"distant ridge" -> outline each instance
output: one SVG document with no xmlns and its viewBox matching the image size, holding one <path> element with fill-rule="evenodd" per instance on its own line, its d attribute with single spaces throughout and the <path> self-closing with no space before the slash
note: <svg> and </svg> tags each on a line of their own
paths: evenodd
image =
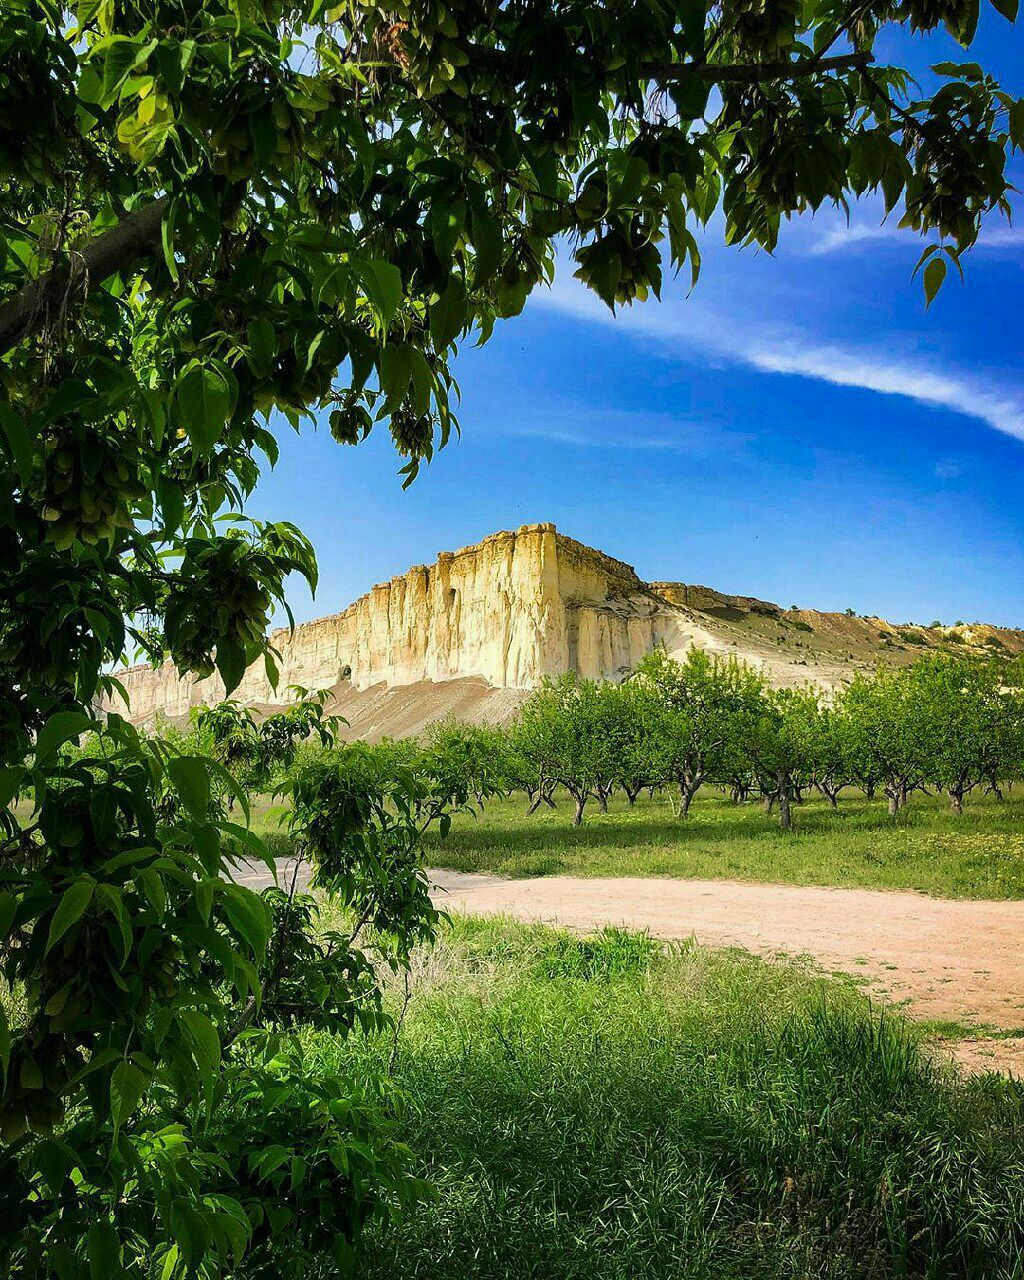
<svg viewBox="0 0 1024 1280">
<path fill-rule="evenodd" d="M 281 675 L 277 691 L 271 688 L 261 662 L 251 667 L 233 696 L 260 708 L 288 700 L 288 685 L 333 689 L 340 710 L 362 737 L 415 731 L 443 714 L 456 714 L 471 720 L 504 721 L 544 678 L 572 670 L 589 678 L 620 679 L 656 644 L 680 655 L 692 646 L 733 655 L 760 667 L 774 684 L 795 685 L 812 680 L 830 688 L 879 661 L 904 663 L 927 651 L 950 649 L 1011 656 L 1024 651 L 1024 631 L 977 623 L 946 628 L 893 624 L 883 619 L 809 610 L 786 610 L 773 603 L 682 582 L 643 582 L 630 565 L 557 532 L 554 524 L 542 523 L 500 532 L 377 585 L 342 612 L 272 634 Z M 158 669 L 136 666 L 119 675 L 130 699 L 129 715 L 137 722 L 182 718 L 194 707 L 225 696 L 220 678 L 180 678 L 169 664 Z"/>
</svg>

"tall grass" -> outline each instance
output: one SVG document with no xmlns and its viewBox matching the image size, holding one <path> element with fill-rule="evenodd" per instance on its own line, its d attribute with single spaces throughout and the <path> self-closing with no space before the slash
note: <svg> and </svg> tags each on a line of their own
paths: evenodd
<svg viewBox="0 0 1024 1280">
<path fill-rule="evenodd" d="M 647 938 L 610 931 L 589 939 L 507 922 L 459 920 L 419 960 L 398 1043 L 311 1041 L 311 1059 L 322 1071 L 393 1064 L 408 1103 L 401 1125 L 437 1197 L 372 1239 L 364 1272 L 371 1280 L 442 1277 L 638 1280 L 673 1277 L 758 1280 L 790 1278 L 974 1277 L 996 1280 L 1024 1275 L 1024 1089 L 997 1076 L 965 1081 L 930 1061 L 905 1023 L 874 1015 L 852 985 L 829 983 L 797 968 L 767 965 L 746 956 L 686 946 L 665 949 Z"/>
</svg>

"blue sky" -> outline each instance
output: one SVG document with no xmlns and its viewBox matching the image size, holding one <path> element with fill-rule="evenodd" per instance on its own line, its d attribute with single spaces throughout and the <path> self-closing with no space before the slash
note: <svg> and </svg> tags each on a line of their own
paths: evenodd
<svg viewBox="0 0 1024 1280">
<path fill-rule="evenodd" d="M 462 388 L 461 435 L 403 493 L 396 458 L 383 429 L 355 450 L 336 445 L 325 427 L 296 436 L 281 426 L 281 461 L 261 482 L 251 513 L 299 523 L 318 549 L 322 582 L 315 602 L 297 585 L 290 599 L 299 619 L 337 610 L 381 579 L 494 531 L 540 520 L 631 563 L 646 579 L 676 579 L 802 606 L 876 613 L 895 619 L 983 620 L 1024 627 L 1024 383 L 1020 319 L 1024 312 L 1024 217 L 1012 228 L 994 223 L 968 261 L 966 284 L 952 277 L 926 312 L 919 280 L 910 279 L 922 242 L 882 221 L 880 208 L 871 201 L 854 210 L 849 225 L 832 209 L 784 228 L 776 255 L 726 248 L 714 224 L 703 237 L 704 271 L 692 294 L 683 278 L 667 283 L 662 299 L 612 315 L 562 270 L 552 290 L 535 293 L 522 316 L 499 327 L 487 347 L 460 351 L 455 370 Z M 1024 32 L 989 14 L 972 53 L 1017 93 L 1024 92 Z M 891 45 L 884 53 L 917 71 L 958 51 L 947 39 Z"/>
</svg>

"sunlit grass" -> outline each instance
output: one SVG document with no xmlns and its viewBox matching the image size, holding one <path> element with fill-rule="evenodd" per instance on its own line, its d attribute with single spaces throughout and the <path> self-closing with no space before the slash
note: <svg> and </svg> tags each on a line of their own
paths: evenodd
<svg viewBox="0 0 1024 1280">
<path fill-rule="evenodd" d="M 456 919 L 434 947 L 416 957 L 413 992 L 394 1054 L 394 1075 L 407 1100 L 400 1129 L 438 1195 L 418 1211 L 374 1235 L 362 1274 L 375 1278 L 477 1277 L 481 1280 L 617 1280 L 676 1277 L 756 1280 L 918 1277 L 1018 1278 L 1024 1240 L 1024 1090 L 997 1076 L 965 1082 L 922 1052 L 916 1029 L 873 1013 L 852 983 L 833 983 L 796 966 L 769 965 L 739 953 L 660 944 L 613 930 L 588 939 L 511 922 Z M 383 1068 L 392 1058 L 391 1040 L 348 1043 L 311 1035 L 310 1069 Z"/>
<path fill-rule="evenodd" d="M 643 796 L 634 807 L 615 796 L 606 815 L 589 807 L 583 827 L 573 828 L 568 801 L 526 817 L 522 796 L 489 801 L 483 813 L 457 816 L 447 841 L 429 838 L 425 857 L 433 865 L 514 876 L 566 874 L 589 876 L 672 876 L 690 878 L 732 878 L 771 882 L 920 890 L 941 896 L 996 899 L 1024 897 L 1024 790 L 1019 789 L 1001 803 L 988 796 L 972 799 L 962 817 L 954 817 L 943 797 L 916 795 L 899 817 L 888 819 L 883 800 L 868 801 L 859 792 L 843 796 L 838 813 L 816 797 L 795 808 L 795 830 L 786 834 L 758 803 L 736 805 L 716 790 L 701 792 L 687 819 L 675 818 L 667 795 Z"/>
</svg>

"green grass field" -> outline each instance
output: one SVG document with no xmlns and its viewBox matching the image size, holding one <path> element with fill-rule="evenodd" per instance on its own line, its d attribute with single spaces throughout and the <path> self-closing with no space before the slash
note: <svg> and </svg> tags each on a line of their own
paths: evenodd
<svg viewBox="0 0 1024 1280">
<path fill-rule="evenodd" d="M 674 818 L 667 796 L 642 797 L 632 809 L 621 797 L 614 797 L 606 815 L 590 804 L 582 828 L 573 828 L 570 801 L 526 817 L 523 797 L 489 801 L 483 814 L 457 816 L 447 841 L 429 837 L 425 857 L 433 865 L 521 877 L 558 874 L 590 876 L 663 876 L 743 879 L 767 882 L 921 890 L 935 895 L 964 898 L 1024 898 L 1024 787 L 1000 803 L 989 797 L 971 798 L 962 817 L 952 815 L 944 798 L 917 795 L 895 820 L 887 817 L 884 800 L 867 801 L 860 792 L 844 796 L 836 814 L 817 796 L 795 807 L 795 830 L 785 834 L 758 802 L 738 806 L 710 788 L 699 794 L 687 819 Z"/>
<path fill-rule="evenodd" d="M 407 1100 L 399 1125 L 420 1173 L 436 1186 L 435 1199 L 373 1234 L 361 1275 L 377 1280 L 424 1280 L 428 1277 L 559 1280 L 762 1280 L 975 1277 L 988 1280 L 1019 1278 L 1024 1239 L 1024 1087 L 996 1076 L 964 1081 L 929 1060 L 914 1031 L 897 1019 L 879 1020 L 851 984 L 826 981 L 796 967 L 765 964 L 745 955 L 686 946 L 663 950 L 645 937 L 611 932 L 587 940 L 541 927 L 457 919 L 416 961 L 413 994 L 397 1043 L 394 1075 Z M 392 1054 L 391 1038 L 348 1041 L 310 1034 L 310 1069 L 330 1071 L 385 1067 Z"/>
</svg>

